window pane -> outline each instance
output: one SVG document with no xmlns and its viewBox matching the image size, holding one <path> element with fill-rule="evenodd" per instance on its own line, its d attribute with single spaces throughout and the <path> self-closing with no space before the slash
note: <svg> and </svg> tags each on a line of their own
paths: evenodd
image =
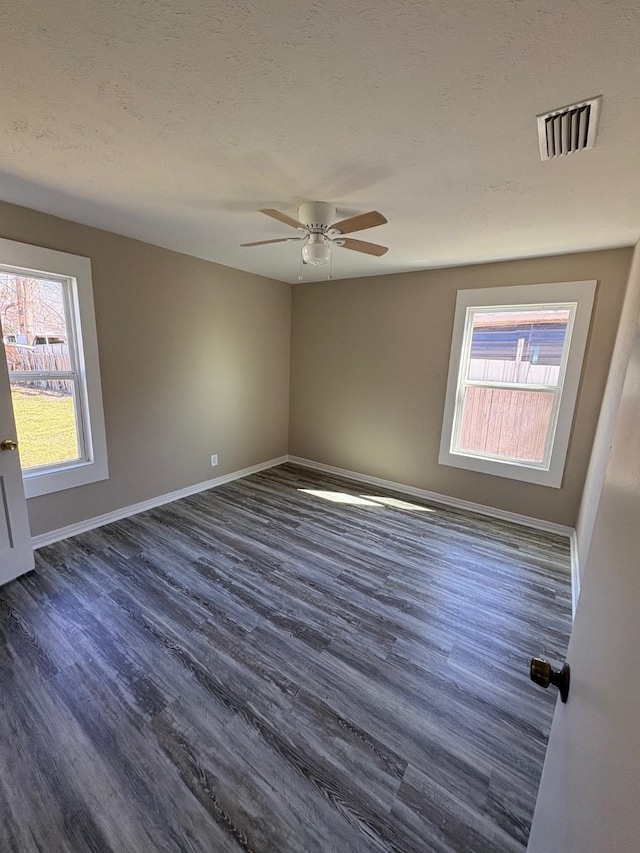
<svg viewBox="0 0 640 853">
<path fill-rule="evenodd" d="M 50 380 L 11 382 L 12 401 L 15 416 L 21 463 L 23 470 L 41 466 L 58 464 L 80 459 L 76 427 L 76 406 L 75 383 L 67 380 Z"/>
<path fill-rule="evenodd" d="M 472 339 L 468 378 L 471 380 L 516 383 L 526 386 L 537 385 L 558 386 L 568 324 L 572 309 L 525 308 L 473 313 Z"/>
<path fill-rule="evenodd" d="M 484 455 L 488 454 L 513 460 L 542 463 L 544 459 L 547 436 L 550 424 L 554 399 L 554 392 L 468 386 L 465 393 L 458 445 L 458 450 Z"/>
<path fill-rule="evenodd" d="M 0 321 L 9 371 L 71 371 L 69 352 L 64 293 L 65 283 L 58 281 L 0 272 Z"/>
</svg>

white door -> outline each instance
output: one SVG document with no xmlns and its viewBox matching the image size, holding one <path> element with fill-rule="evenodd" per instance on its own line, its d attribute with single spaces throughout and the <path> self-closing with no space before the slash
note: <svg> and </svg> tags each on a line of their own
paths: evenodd
<svg viewBox="0 0 640 853">
<path fill-rule="evenodd" d="M 529 844 L 529 853 L 633 853 L 640 850 L 640 325 L 636 330 L 617 416 L 614 435 L 567 658 L 571 668 L 571 684 L 567 705 L 558 704 L 553 722 Z"/>
<path fill-rule="evenodd" d="M 4 347 L 0 338 L 0 585 L 34 568 L 34 558 L 19 456 L 17 449 L 17 440 Z"/>
</svg>

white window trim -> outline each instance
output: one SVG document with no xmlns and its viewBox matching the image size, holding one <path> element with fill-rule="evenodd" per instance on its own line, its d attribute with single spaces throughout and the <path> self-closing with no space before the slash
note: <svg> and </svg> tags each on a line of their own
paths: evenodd
<svg viewBox="0 0 640 853">
<path fill-rule="evenodd" d="M 50 274 L 70 280 L 70 313 L 77 344 L 77 367 L 81 387 L 80 400 L 86 459 L 57 466 L 23 471 L 23 478 L 26 498 L 30 498 L 108 479 L 107 451 L 104 419 L 90 259 L 79 256 L 0 238 L 0 266 L 42 276 Z"/>
<path fill-rule="evenodd" d="M 439 459 L 440 464 L 556 488 L 561 487 L 585 352 L 597 281 L 579 281 L 467 290 L 459 291 L 457 297 Z M 465 325 L 468 308 L 484 308 L 494 310 L 507 306 L 571 303 L 577 303 L 559 406 L 552 449 L 547 467 L 497 459 L 490 459 L 452 450 L 458 388 L 461 374 Z"/>
</svg>

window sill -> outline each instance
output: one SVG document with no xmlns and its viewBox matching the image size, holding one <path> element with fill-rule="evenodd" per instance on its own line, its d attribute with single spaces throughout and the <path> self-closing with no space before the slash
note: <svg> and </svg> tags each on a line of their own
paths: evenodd
<svg viewBox="0 0 640 853">
<path fill-rule="evenodd" d="M 23 474 L 23 480 L 25 495 L 27 499 L 52 493 L 108 479 L 108 467 L 105 458 L 104 462 L 96 461 L 91 462 L 82 461 L 54 469 L 31 473 L 27 472 Z"/>
<path fill-rule="evenodd" d="M 496 459 L 491 459 L 460 453 L 442 450 L 439 457 L 439 464 L 446 465 L 463 469 L 491 475 L 554 488 L 560 488 L 562 484 L 563 470 L 554 470 L 553 465 L 549 470 L 535 465 L 520 464 Z"/>
</svg>

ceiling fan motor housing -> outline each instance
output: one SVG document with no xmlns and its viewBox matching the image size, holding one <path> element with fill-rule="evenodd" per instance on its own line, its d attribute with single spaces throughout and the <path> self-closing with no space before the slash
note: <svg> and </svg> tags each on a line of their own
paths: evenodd
<svg viewBox="0 0 640 853">
<path fill-rule="evenodd" d="M 299 221 L 309 228 L 312 233 L 322 233 L 336 220 L 336 210 L 335 206 L 328 203 L 315 201 L 302 204 L 299 206 L 298 217 Z"/>
</svg>

